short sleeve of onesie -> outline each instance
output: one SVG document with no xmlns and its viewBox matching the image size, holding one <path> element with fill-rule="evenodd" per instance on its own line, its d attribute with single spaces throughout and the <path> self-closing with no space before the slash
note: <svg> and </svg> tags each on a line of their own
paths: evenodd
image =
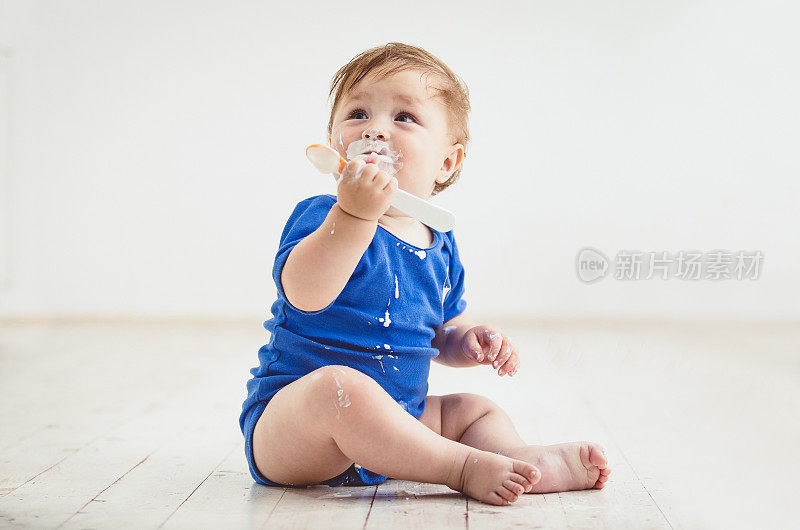
<svg viewBox="0 0 800 530">
<path fill-rule="evenodd" d="M 307 314 L 312 314 L 316 312 L 308 312 L 295 308 L 289 303 L 282 286 L 281 275 L 283 267 L 289 255 L 294 247 L 307 236 L 317 230 L 324 222 L 333 204 L 328 196 L 323 195 L 306 199 L 298 203 L 289 218 L 282 233 L 272 272 L 273 278 L 280 297 L 294 310 Z"/>
<path fill-rule="evenodd" d="M 450 257 L 448 268 L 447 278 L 450 285 L 449 291 L 446 284 L 444 290 L 443 317 L 443 321 L 446 322 L 464 312 L 466 308 L 467 302 L 463 297 L 465 290 L 465 272 L 460 258 L 453 230 L 445 234 L 450 244 Z"/>
</svg>

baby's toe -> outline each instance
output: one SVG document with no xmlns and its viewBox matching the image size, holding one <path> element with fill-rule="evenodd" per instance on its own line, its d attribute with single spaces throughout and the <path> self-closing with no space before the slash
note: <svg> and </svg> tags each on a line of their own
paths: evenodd
<svg viewBox="0 0 800 530">
<path fill-rule="evenodd" d="M 609 474 L 610 476 L 611 470 L 610 468 L 604 468 L 600 470 L 601 477 L 602 476 L 606 476 L 606 478 Z"/>
<path fill-rule="evenodd" d="M 501 486 L 495 490 L 502 498 L 510 503 L 514 502 L 518 499 L 518 495 L 503 486 Z"/>
<path fill-rule="evenodd" d="M 518 496 L 523 494 L 525 491 L 525 487 L 518 483 L 511 480 L 505 480 L 503 484 L 504 487 Z"/>
<path fill-rule="evenodd" d="M 589 449 L 589 460 L 592 465 L 596 466 L 601 469 L 605 468 L 608 463 L 606 458 L 604 454 L 603 448 L 598 444 L 594 443 L 589 443 L 588 447 Z"/>
<path fill-rule="evenodd" d="M 608 480 L 608 475 L 604 475 L 600 474 L 598 478 L 593 487 L 595 489 L 602 489 L 605 485 L 605 484 Z"/>
<path fill-rule="evenodd" d="M 492 504 L 500 506 L 509 504 L 509 502 L 502 497 L 496 492 L 493 491 L 488 494 L 488 502 Z"/>
<path fill-rule="evenodd" d="M 525 493 L 532 489 L 533 485 L 532 481 L 515 473 L 510 476 L 510 480 L 522 486 Z"/>
<path fill-rule="evenodd" d="M 526 480 L 532 484 L 537 483 L 541 478 L 541 473 L 537 467 L 527 462 L 519 460 L 513 460 L 513 472 L 522 476 Z"/>
</svg>

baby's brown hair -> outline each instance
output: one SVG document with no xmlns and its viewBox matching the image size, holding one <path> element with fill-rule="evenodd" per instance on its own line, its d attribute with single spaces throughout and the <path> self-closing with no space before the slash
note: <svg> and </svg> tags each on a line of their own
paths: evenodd
<svg viewBox="0 0 800 530">
<path fill-rule="evenodd" d="M 441 83 L 437 86 L 430 86 L 436 91 L 435 98 L 440 98 L 448 110 L 448 131 L 454 143 L 461 143 L 464 147 L 464 157 L 466 157 L 468 143 L 470 139 L 468 127 L 468 115 L 470 108 L 468 86 L 446 64 L 426 50 L 418 47 L 397 42 L 392 42 L 371 48 L 357 55 L 337 71 L 331 82 L 329 98 L 334 97 L 327 129 L 329 143 L 331 138 L 334 115 L 341 100 L 367 75 L 374 75 L 380 80 L 403 70 L 420 70 L 425 76 L 432 76 Z M 436 195 L 454 183 L 461 173 L 461 165 L 445 183 L 435 183 L 432 195 Z"/>
</svg>

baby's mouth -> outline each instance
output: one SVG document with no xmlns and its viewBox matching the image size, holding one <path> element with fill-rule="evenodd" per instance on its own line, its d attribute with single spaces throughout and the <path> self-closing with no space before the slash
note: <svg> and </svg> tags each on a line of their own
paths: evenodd
<svg viewBox="0 0 800 530">
<path fill-rule="evenodd" d="M 369 159 L 374 153 L 374 159 L 378 162 L 383 162 L 387 164 L 392 164 L 395 162 L 395 158 L 391 156 L 374 151 L 367 151 L 367 152 L 355 155 L 351 159 Z"/>
<path fill-rule="evenodd" d="M 383 156 L 393 157 L 393 154 L 387 143 L 366 140 L 362 140 L 358 140 L 350 144 L 347 149 L 347 157 L 351 159 L 361 156 L 368 156 L 372 153 Z"/>
<path fill-rule="evenodd" d="M 359 159 L 366 159 L 371 157 L 373 162 L 377 163 L 379 168 L 388 174 L 393 175 L 399 170 L 402 164 L 399 160 L 401 156 L 399 152 L 395 154 L 388 146 L 373 142 L 365 142 L 362 140 L 358 140 L 348 146 L 347 152 L 348 158 L 352 160 Z"/>
<path fill-rule="evenodd" d="M 387 158 L 385 159 L 392 158 L 387 154 L 389 153 L 383 153 L 379 151 L 365 151 L 362 153 L 358 154 L 352 158 L 366 158 L 373 154 L 379 158 Z"/>
<path fill-rule="evenodd" d="M 372 153 L 374 153 L 378 155 L 389 155 L 389 151 L 387 147 L 382 147 L 382 148 L 378 150 L 373 150 L 375 149 L 365 151 L 360 154 L 364 154 L 368 155 Z"/>
<path fill-rule="evenodd" d="M 388 147 L 381 147 L 383 148 L 365 150 L 364 152 L 356 154 L 350 157 L 352 159 L 366 159 L 372 157 L 376 160 L 389 164 L 396 162 L 399 157 L 391 152 Z"/>
</svg>

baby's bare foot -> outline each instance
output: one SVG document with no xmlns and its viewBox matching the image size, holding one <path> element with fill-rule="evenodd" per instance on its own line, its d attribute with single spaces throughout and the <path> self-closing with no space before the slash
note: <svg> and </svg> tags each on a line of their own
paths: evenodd
<svg viewBox="0 0 800 530">
<path fill-rule="evenodd" d="M 480 501 L 495 505 L 506 505 L 516 501 L 520 495 L 529 490 L 541 477 L 539 470 L 533 465 L 527 462 L 488 452 L 475 449 L 470 449 L 459 475 L 448 486 Z"/>
<path fill-rule="evenodd" d="M 572 442 L 545 446 L 536 446 L 530 445 L 503 451 L 502 454 L 534 464 L 541 470 L 541 480 L 534 484 L 529 493 L 545 493 L 589 489 L 602 489 L 611 471 L 607 466 L 608 462 L 600 445 L 592 442 Z"/>
</svg>

